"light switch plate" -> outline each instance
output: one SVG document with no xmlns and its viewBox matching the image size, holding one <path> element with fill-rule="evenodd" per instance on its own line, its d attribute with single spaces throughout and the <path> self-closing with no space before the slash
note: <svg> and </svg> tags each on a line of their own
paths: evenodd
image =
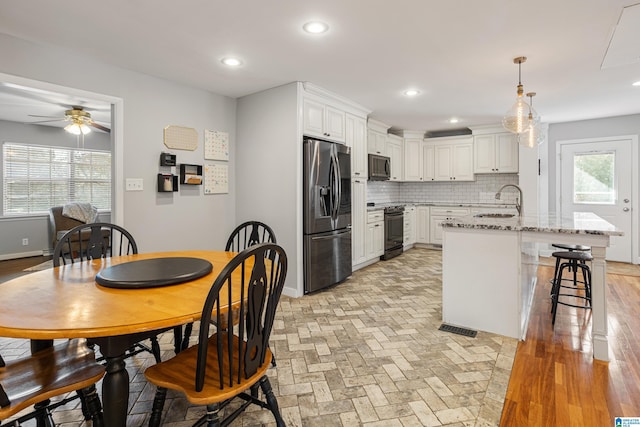
<svg viewBox="0 0 640 427">
<path fill-rule="evenodd" d="M 143 179 L 141 178 L 127 178 L 126 181 L 126 191 L 143 191 Z"/>
</svg>

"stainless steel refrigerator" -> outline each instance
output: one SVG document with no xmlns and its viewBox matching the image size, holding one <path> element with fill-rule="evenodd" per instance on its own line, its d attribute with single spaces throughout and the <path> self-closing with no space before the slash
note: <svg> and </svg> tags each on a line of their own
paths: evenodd
<svg viewBox="0 0 640 427">
<path fill-rule="evenodd" d="M 304 193 L 303 201 L 304 227 L 304 293 L 313 292 L 343 281 L 352 274 L 351 241 L 351 194 L 350 147 L 340 144 L 304 137 L 303 183 Z"/>
</svg>

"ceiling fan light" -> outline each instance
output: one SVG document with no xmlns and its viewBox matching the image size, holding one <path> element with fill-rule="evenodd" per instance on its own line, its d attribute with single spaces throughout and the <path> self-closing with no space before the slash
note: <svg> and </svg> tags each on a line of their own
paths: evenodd
<svg viewBox="0 0 640 427">
<path fill-rule="evenodd" d="M 85 135 L 91 132 L 91 128 L 84 123 L 73 122 L 65 126 L 64 130 L 74 135 L 81 135 L 79 134 Z"/>
<path fill-rule="evenodd" d="M 81 134 L 81 130 L 80 126 L 75 123 L 71 123 L 64 127 L 64 130 L 74 135 L 79 135 Z"/>
</svg>

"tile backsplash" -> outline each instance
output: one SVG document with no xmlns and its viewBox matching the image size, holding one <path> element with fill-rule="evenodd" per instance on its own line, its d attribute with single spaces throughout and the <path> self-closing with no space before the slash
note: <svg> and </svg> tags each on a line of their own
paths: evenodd
<svg viewBox="0 0 640 427">
<path fill-rule="evenodd" d="M 495 194 L 503 184 L 518 184 L 518 174 L 480 174 L 475 176 L 476 180 L 467 182 L 407 182 L 371 181 L 367 182 L 367 202 L 373 202 L 377 204 L 399 202 L 442 202 L 465 203 L 489 203 L 508 204 L 515 203 L 518 193 L 515 189 L 511 188 L 505 190 L 500 200 L 495 200 Z"/>
</svg>

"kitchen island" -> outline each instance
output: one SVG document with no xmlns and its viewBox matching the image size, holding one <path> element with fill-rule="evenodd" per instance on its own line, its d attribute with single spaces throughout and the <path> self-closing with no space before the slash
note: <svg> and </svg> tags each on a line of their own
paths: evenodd
<svg viewBox="0 0 640 427">
<path fill-rule="evenodd" d="M 606 291 L 605 287 L 606 269 L 605 256 L 610 237 L 622 235 L 621 231 L 603 219 L 592 213 L 583 212 L 566 219 L 554 216 L 535 218 L 513 216 L 504 218 L 468 216 L 443 222 L 443 322 L 455 326 L 495 333 L 524 340 L 537 277 L 538 243 L 558 243 L 587 245 L 592 247 L 592 333 L 594 358 L 608 361 L 608 341 Z"/>
</svg>

